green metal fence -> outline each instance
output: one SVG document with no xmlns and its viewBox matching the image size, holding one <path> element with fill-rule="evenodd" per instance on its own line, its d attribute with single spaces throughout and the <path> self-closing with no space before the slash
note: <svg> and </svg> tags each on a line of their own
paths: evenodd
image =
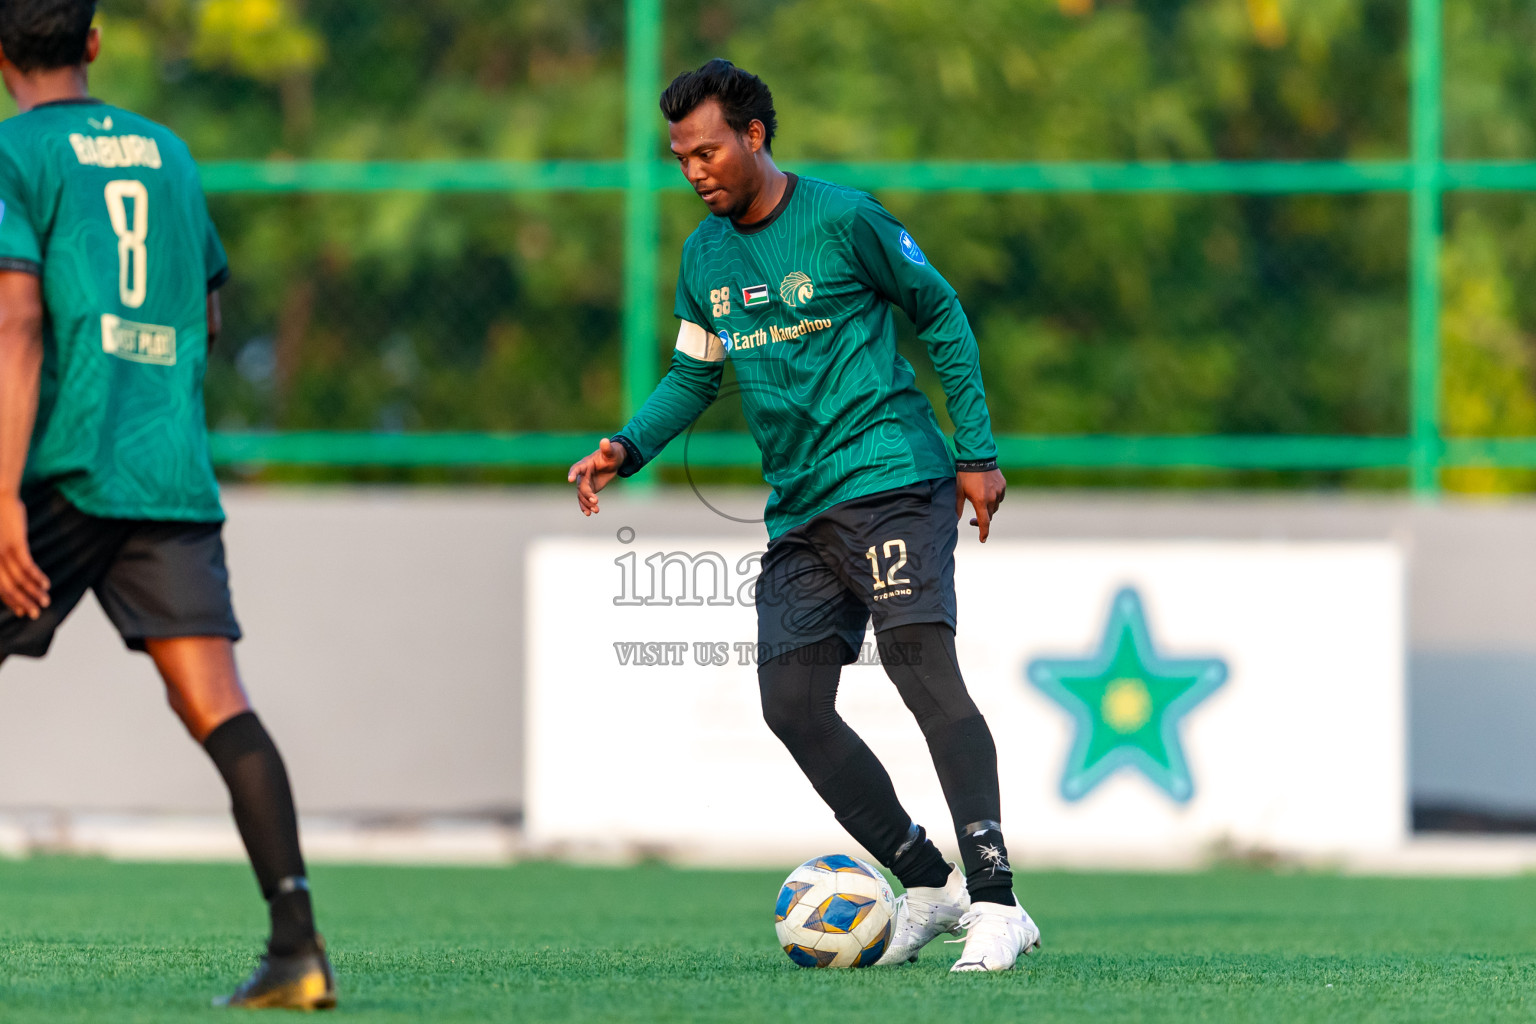
<svg viewBox="0 0 1536 1024">
<path fill-rule="evenodd" d="M 999 436 L 1001 462 L 1014 467 L 1104 467 L 1329 470 L 1406 467 L 1416 494 L 1433 495 L 1441 468 L 1473 466 L 1536 467 L 1536 438 L 1446 440 L 1441 431 L 1439 272 L 1443 196 L 1449 191 L 1536 191 L 1536 163 L 1445 161 L 1442 156 L 1442 0 L 1411 0 L 1411 148 L 1407 161 L 1226 162 L 1169 164 L 951 162 L 796 164 L 796 170 L 867 189 L 1012 193 L 1122 193 L 1185 192 L 1268 194 L 1392 192 L 1410 198 L 1410 432 L 1403 437 L 1323 436 Z M 658 191 L 688 188 L 671 164 L 657 159 L 661 131 L 654 107 L 661 81 L 662 0 L 627 0 L 627 137 L 623 161 L 215 162 L 204 167 L 204 183 L 212 193 L 361 193 L 390 190 L 482 192 L 622 192 L 625 205 L 623 348 L 623 393 L 627 413 L 643 401 L 658 377 L 656 337 L 660 221 Z M 214 458 L 221 464 L 538 466 L 561 464 L 587 451 L 594 439 L 586 434 L 420 434 L 219 432 L 214 435 Z M 697 465 L 754 465 L 759 457 L 748 435 L 696 435 L 689 456 Z"/>
</svg>

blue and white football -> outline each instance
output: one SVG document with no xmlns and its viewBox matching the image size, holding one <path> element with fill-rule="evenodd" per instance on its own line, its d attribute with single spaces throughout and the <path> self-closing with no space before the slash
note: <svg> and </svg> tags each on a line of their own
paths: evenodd
<svg viewBox="0 0 1536 1024">
<path fill-rule="evenodd" d="M 884 875 L 869 863 L 847 855 L 836 854 L 813 858 L 795 869 L 781 887 L 775 909 L 775 926 L 779 943 L 791 960 L 802 967 L 823 968 L 865 967 L 874 964 L 887 949 L 893 925 L 894 895 Z"/>
</svg>

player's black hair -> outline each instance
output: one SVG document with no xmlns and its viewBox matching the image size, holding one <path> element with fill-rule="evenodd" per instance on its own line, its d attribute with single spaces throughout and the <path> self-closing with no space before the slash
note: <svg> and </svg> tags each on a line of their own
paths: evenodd
<svg viewBox="0 0 1536 1024">
<path fill-rule="evenodd" d="M 745 133 L 753 120 L 761 121 L 765 130 L 764 147 L 769 153 L 778 123 L 770 90 L 760 78 L 736 66 L 728 60 L 715 58 L 696 70 L 678 75 L 664 91 L 660 100 L 660 108 L 669 122 L 681 121 L 703 102 L 712 98 L 718 102 L 728 125 L 739 134 Z"/>
<path fill-rule="evenodd" d="M 98 0 L 0 0 L 0 45 L 8 61 L 25 73 L 75 66 L 84 62 L 87 42 Z"/>
</svg>

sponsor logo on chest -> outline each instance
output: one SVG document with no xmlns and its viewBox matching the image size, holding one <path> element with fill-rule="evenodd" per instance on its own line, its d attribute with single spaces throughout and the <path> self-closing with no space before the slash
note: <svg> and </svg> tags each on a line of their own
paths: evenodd
<svg viewBox="0 0 1536 1024">
<path fill-rule="evenodd" d="M 830 318 L 803 319 L 793 325 L 783 326 L 774 324 L 751 332 L 736 332 L 720 331 L 719 335 L 728 352 L 744 351 L 770 344 L 794 340 L 832 328 L 835 324 Z"/>
<path fill-rule="evenodd" d="M 799 339 L 807 335 L 831 329 L 835 325 L 832 319 L 800 317 L 795 323 L 787 325 L 768 324 L 751 331 L 741 332 L 719 329 L 717 333 L 727 353 L 736 353 L 775 343 Z M 810 302 L 815 293 L 815 286 L 808 274 L 793 270 L 779 285 L 779 298 L 793 310 Z M 740 285 L 741 309 L 759 309 L 771 304 L 772 292 L 767 284 Z M 714 317 L 722 319 L 732 315 L 732 290 L 729 286 L 710 290 L 711 311 Z"/>
<path fill-rule="evenodd" d="M 785 277 L 780 286 L 780 294 L 783 301 L 791 307 L 799 307 L 809 302 L 814 295 L 814 284 L 808 275 L 799 271 L 794 271 Z"/>
<path fill-rule="evenodd" d="M 779 296 L 784 303 L 792 308 L 797 308 L 808 304 L 815 295 L 815 285 L 809 275 L 800 271 L 792 271 L 783 279 L 778 288 Z M 772 294 L 767 284 L 741 285 L 741 307 L 747 309 L 756 309 L 767 305 L 771 302 Z M 732 312 L 731 287 L 711 288 L 709 295 L 712 314 L 716 317 L 730 316 Z"/>
</svg>

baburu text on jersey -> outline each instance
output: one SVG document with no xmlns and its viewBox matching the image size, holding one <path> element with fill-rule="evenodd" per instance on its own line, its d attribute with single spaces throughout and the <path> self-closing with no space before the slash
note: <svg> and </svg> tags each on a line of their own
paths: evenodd
<svg viewBox="0 0 1536 1024">
<path fill-rule="evenodd" d="M 91 136 L 75 133 L 68 137 L 80 164 L 108 168 L 142 167 L 159 170 L 164 165 L 156 139 L 133 134 L 117 136 Z"/>
</svg>

